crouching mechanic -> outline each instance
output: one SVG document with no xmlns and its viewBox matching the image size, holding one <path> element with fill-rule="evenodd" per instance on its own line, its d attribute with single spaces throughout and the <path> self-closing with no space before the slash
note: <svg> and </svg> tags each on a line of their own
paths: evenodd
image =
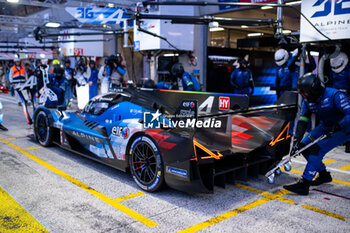
<svg viewBox="0 0 350 233">
<path fill-rule="evenodd" d="M 331 182 L 332 178 L 325 165 L 322 160 L 326 153 L 338 146 L 350 140 L 350 103 L 345 93 L 333 88 L 326 88 L 319 78 L 312 73 L 308 73 L 298 80 L 298 92 L 304 97 L 301 114 L 298 123 L 295 138 L 295 143 L 292 150 L 292 154 L 299 149 L 310 143 L 324 134 L 328 136 L 312 146 L 302 153 L 307 160 L 307 164 L 301 179 L 298 183 L 284 186 L 285 189 L 301 195 L 308 195 L 310 186 L 316 186 L 325 183 Z M 315 113 L 320 120 L 319 126 L 315 127 L 304 139 L 303 137 L 308 125 L 312 113 Z M 318 176 L 314 181 L 312 180 L 318 172 Z"/>
</svg>

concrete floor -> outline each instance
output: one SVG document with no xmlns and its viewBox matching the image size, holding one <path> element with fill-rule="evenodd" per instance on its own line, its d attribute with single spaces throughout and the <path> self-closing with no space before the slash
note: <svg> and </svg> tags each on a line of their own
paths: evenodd
<svg viewBox="0 0 350 233">
<path fill-rule="evenodd" d="M 134 182 L 130 174 L 121 172 L 56 147 L 44 148 L 25 136 L 32 133 L 32 127 L 27 124 L 22 110 L 9 95 L 0 94 L 0 99 L 4 106 L 4 125 L 9 128 L 8 132 L 0 131 L 0 186 L 44 227 L 51 232 L 197 232 L 305 232 L 350 232 L 350 166 L 350 155 L 343 153 L 344 147 L 339 147 L 325 156 L 335 181 L 312 189 L 309 196 L 300 196 L 288 193 L 281 186 L 296 181 L 304 167 L 304 159 L 298 158 L 293 163 L 292 172 L 282 174 L 273 185 L 267 184 L 264 177 L 230 185 L 224 189 L 217 187 L 214 194 L 187 194 L 167 188 L 157 193 L 143 193 Z M 1 229 L 1 207 L 0 209 L 0 233 Z"/>
</svg>

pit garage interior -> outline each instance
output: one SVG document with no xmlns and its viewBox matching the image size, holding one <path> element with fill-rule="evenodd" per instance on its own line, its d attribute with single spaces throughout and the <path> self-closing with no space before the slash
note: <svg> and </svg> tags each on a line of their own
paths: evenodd
<svg viewBox="0 0 350 233">
<path fill-rule="evenodd" d="M 251 136 L 240 131 L 249 125 L 256 126 L 256 131 L 265 132 L 265 124 L 269 124 L 269 136 L 257 141 L 265 141 L 266 147 L 281 143 L 289 148 L 279 159 L 289 154 L 296 121 L 282 118 L 293 114 L 295 120 L 300 112 L 301 98 L 294 86 L 289 90 L 292 94 L 282 100 L 277 98 L 275 51 L 283 48 L 291 54 L 297 50 L 301 65 L 315 61 L 313 73 L 322 76 L 327 87 L 331 87 L 330 74 L 332 69 L 329 59 L 341 51 L 350 56 L 350 1 L 293 0 L 259 0 L 157 1 L 113 0 L 70 1 L 62 0 L 0 0 L 0 124 L 8 130 L 0 130 L 0 232 L 270 232 L 350 232 L 350 154 L 345 152 L 345 144 L 340 145 L 326 154 L 323 161 L 333 178 L 331 182 L 317 186 L 311 186 L 309 195 L 297 195 L 282 187 L 299 181 L 307 162 L 303 156 L 292 157 L 291 170 L 287 172 L 283 165 L 270 184 L 264 175 L 276 163 L 264 155 L 270 151 L 258 148 L 256 153 L 263 153 L 256 162 L 246 158 L 241 150 L 235 154 L 240 165 L 232 167 L 224 152 L 235 152 L 235 148 L 210 151 L 210 142 L 206 144 L 201 142 L 224 140 L 222 133 L 230 129 L 230 139 L 236 135 L 248 140 Z M 113 104 L 99 116 L 87 119 L 89 100 L 81 107 L 78 98 L 72 100 L 73 111 L 70 106 L 50 108 L 51 114 L 61 114 L 55 117 L 44 115 L 56 122 L 49 126 L 58 134 L 53 137 L 54 145 L 46 147 L 39 142 L 36 130 L 40 95 L 39 91 L 30 103 L 18 98 L 8 79 L 11 62 L 20 60 L 22 65 L 28 64 L 34 72 L 37 60 L 46 65 L 49 72 L 54 73 L 55 61 L 62 68 L 69 61 L 73 69 L 87 68 L 92 60 L 100 70 L 112 55 L 120 57 L 125 71 L 123 75 L 124 87 L 109 90 L 139 106 L 151 106 L 155 112 L 167 112 L 167 104 L 176 111 L 188 101 L 198 109 L 195 114 L 200 119 L 203 110 L 209 116 L 223 115 L 236 120 L 230 128 L 210 131 L 211 137 L 193 136 L 193 157 L 189 161 L 189 170 L 163 164 L 159 171 L 178 178 L 149 193 L 135 179 L 136 169 L 132 172 L 126 151 L 121 157 L 127 168 L 121 169 L 105 162 L 99 163 L 96 158 L 90 159 L 84 147 L 77 154 L 73 145 L 81 143 L 68 132 L 69 114 L 75 114 L 81 121 L 107 138 L 129 138 L 130 142 L 126 147 L 131 156 L 132 147 L 137 144 L 136 136 L 129 136 L 133 131 L 131 125 L 112 128 L 114 122 L 106 120 L 106 127 L 100 127 L 92 121 L 112 109 Z M 254 92 L 249 96 L 234 93 L 230 78 L 242 59 L 246 61 L 254 82 Z M 174 77 L 172 68 L 175 63 L 182 63 L 184 70 L 198 81 L 201 90 L 186 92 L 181 81 Z M 213 106 L 218 112 L 203 109 L 204 104 L 199 96 L 229 100 L 230 109 Z M 151 141 L 164 155 L 162 144 L 169 147 L 173 144 L 169 140 L 177 133 L 184 138 L 190 137 L 186 132 L 164 130 L 171 133 Z M 211 192 L 194 192 L 195 184 L 190 184 L 181 190 L 177 187 L 196 176 L 204 180 L 210 178 L 211 184 L 203 184 Z M 176 139 L 184 144 L 174 144 L 173 163 L 184 164 L 181 153 L 187 151 L 188 145 L 183 141 Z M 157 90 L 144 86 L 151 79 L 153 84 L 164 83 L 179 86 L 179 90 Z M 147 102 L 142 91 L 154 93 L 155 102 Z M 200 175 L 190 172 L 197 162 L 201 162 Z M 81 132 L 74 135 L 85 141 L 92 140 L 90 136 Z M 127 106 L 118 116 L 129 113 L 140 111 Z M 309 16 L 317 11 L 323 14 L 318 21 Z M 158 129 L 142 129 L 151 137 Z M 98 79 L 98 93 L 101 94 L 102 79 Z M 320 122 L 313 117 L 311 128 Z M 260 119 L 259 124 L 251 123 L 251 119 Z M 282 119 L 269 118 L 266 112 Z M 243 119 L 250 119 L 242 124 L 236 123 Z M 143 125 L 145 117 L 137 122 Z M 65 138 L 70 141 L 65 148 Z M 308 29 L 315 37 L 309 37 Z M 232 144 L 240 142 L 232 139 Z"/>
</svg>

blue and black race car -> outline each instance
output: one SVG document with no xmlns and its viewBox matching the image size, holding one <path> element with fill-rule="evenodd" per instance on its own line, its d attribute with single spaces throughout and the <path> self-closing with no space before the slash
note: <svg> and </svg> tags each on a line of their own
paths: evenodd
<svg viewBox="0 0 350 233">
<path fill-rule="evenodd" d="M 216 93 L 174 91 L 130 88 L 118 90 L 92 98 L 82 111 L 67 110 L 61 106 L 56 109 L 50 109 L 42 107 L 37 108 L 34 114 L 34 134 L 37 141 L 43 146 L 49 146 L 55 144 L 61 147 L 123 171 L 130 170 L 134 180 L 141 189 L 148 191 L 155 191 L 165 184 L 175 189 L 190 192 L 213 192 L 214 185 L 225 186 L 226 182 L 252 174 L 262 174 L 289 152 L 290 145 L 289 122 L 295 117 L 296 107 L 296 93 L 288 93 L 275 105 L 248 109 L 248 98 L 244 95 L 239 95 Z"/>
</svg>

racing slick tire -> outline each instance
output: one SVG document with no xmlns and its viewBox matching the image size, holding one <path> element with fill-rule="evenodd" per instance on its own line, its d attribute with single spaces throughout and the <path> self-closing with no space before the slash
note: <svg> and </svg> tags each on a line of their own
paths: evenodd
<svg viewBox="0 0 350 233">
<path fill-rule="evenodd" d="M 51 145 L 53 140 L 53 131 L 49 124 L 49 120 L 48 115 L 45 111 L 40 110 L 35 116 L 34 133 L 36 139 L 41 145 L 46 147 Z"/>
<path fill-rule="evenodd" d="M 149 192 L 154 192 L 161 188 L 161 187 L 164 182 L 164 167 L 162 158 L 161 153 L 158 147 L 154 141 L 148 136 L 143 135 L 138 137 L 132 142 L 129 153 L 129 164 L 132 176 L 137 185 L 142 189 Z"/>
</svg>

